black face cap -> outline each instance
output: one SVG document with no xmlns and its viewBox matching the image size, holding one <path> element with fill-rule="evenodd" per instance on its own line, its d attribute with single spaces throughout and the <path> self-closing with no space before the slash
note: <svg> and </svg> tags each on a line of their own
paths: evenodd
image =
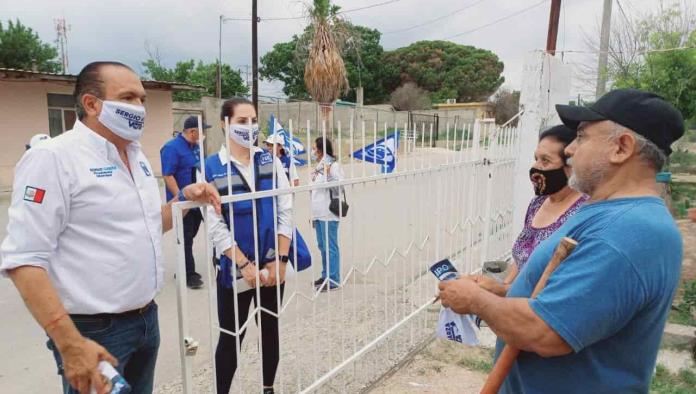
<svg viewBox="0 0 696 394">
<path fill-rule="evenodd" d="M 565 125 L 576 130 L 581 122 L 587 122 L 605 120 L 610 120 L 636 132 L 652 142 L 668 156 L 672 153 L 670 145 L 684 134 L 684 122 L 681 113 L 663 98 L 655 94 L 633 89 L 618 89 L 609 92 L 603 96 L 590 107 L 586 107 L 563 105 L 556 105 L 557 113 Z"/>
</svg>

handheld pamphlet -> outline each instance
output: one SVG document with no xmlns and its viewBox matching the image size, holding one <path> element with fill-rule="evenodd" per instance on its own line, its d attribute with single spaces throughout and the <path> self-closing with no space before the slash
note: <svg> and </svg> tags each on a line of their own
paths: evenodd
<svg viewBox="0 0 696 394">
<path fill-rule="evenodd" d="M 449 308 L 443 307 L 440 312 L 439 320 L 436 330 L 437 337 L 457 342 L 476 347 L 479 343 L 475 329 L 475 317 L 471 315 L 465 315 L 457 314 Z M 449 260 L 445 259 L 434 264 L 430 267 L 430 271 L 441 281 L 447 281 L 456 279 L 460 277 L 459 273 L 454 266 Z"/>
</svg>

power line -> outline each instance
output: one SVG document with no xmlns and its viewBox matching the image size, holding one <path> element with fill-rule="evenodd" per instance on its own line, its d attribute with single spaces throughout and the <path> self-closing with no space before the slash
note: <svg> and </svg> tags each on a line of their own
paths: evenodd
<svg viewBox="0 0 696 394">
<path fill-rule="evenodd" d="M 448 40 L 472 33 L 485 28 L 506 20 L 512 18 L 530 10 L 539 6 L 549 1 L 547 0 L 543 0 L 541 1 L 507 16 L 500 18 L 489 23 L 470 30 L 443 38 L 443 40 Z"/>
<path fill-rule="evenodd" d="M 379 3 L 373 5 L 356 8 L 343 11 L 339 11 L 338 14 L 340 14 L 354 12 L 386 5 L 398 2 L 404 0 L 388 0 L 390 1 L 386 1 Z"/>
<path fill-rule="evenodd" d="M 390 34 L 403 32 L 411 30 L 430 24 L 434 23 L 447 18 L 451 17 L 468 9 L 486 0 L 478 0 L 464 7 L 437 18 L 429 20 L 425 22 L 406 28 L 399 29 L 386 32 L 382 34 Z"/>
<path fill-rule="evenodd" d="M 639 54 L 652 53 L 668 52 L 677 51 L 683 50 L 696 49 L 696 46 L 682 46 L 684 47 L 679 47 L 656 49 L 640 50 L 633 53 Z M 615 54 L 628 53 L 624 51 L 598 51 L 576 50 L 564 50 L 559 52 L 574 54 L 591 54 L 608 53 Z"/>
<path fill-rule="evenodd" d="M 621 0 L 616 0 L 617 4 L 622 15 L 626 22 L 630 25 L 630 21 L 626 14 L 620 1 Z"/>
<path fill-rule="evenodd" d="M 350 9 L 340 11 L 336 14 L 343 14 L 355 12 L 373 8 L 382 6 L 402 1 L 404 0 L 389 0 L 378 3 L 366 6 Z M 296 20 L 305 19 L 307 16 L 296 16 L 292 17 L 279 17 L 259 18 L 263 21 L 277 21 Z M 251 21 L 251 18 L 225 18 L 225 21 L 229 20 L 234 21 Z"/>
</svg>

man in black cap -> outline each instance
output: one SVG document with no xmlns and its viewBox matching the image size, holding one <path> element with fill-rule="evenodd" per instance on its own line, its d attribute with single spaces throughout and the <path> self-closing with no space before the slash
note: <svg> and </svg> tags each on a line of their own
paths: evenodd
<svg viewBox="0 0 696 394">
<path fill-rule="evenodd" d="M 497 356 L 505 343 L 522 350 L 500 392 L 507 393 L 535 392 L 596 393 L 648 392 L 664 327 L 679 280 L 682 255 L 682 239 L 673 219 L 657 191 L 655 177 L 671 152 L 670 145 L 684 133 L 683 117 L 675 108 L 657 95 L 632 89 L 610 91 L 590 107 L 555 106 L 564 124 L 578 131 L 576 140 L 565 149 L 573 169 L 569 185 L 590 196 L 590 200 L 554 234 L 536 248 L 504 298 L 483 290 L 470 277 L 440 284 L 442 303 L 459 313 L 474 313 L 486 321 L 498 337 Z M 566 236 L 578 241 L 578 246 L 552 274 L 544 290 L 534 299 L 529 298 L 561 238 Z"/>
<path fill-rule="evenodd" d="M 196 182 L 196 172 L 200 170 L 199 128 L 197 116 L 189 116 L 184 123 L 183 131 L 175 136 L 162 147 L 160 152 L 162 172 L 166 188 L 167 201 L 179 194 L 179 190 L 188 185 Z M 190 210 L 183 218 L 185 247 L 185 256 L 187 276 L 187 287 L 194 289 L 202 288 L 203 284 L 201 277 L 195 270 L 195 261 L 193 255 L 193 240 L 199 229 L 203 217 L 198 209 Z M 202 129 L 210 128 L 208 124 L 203 124 Z"/>
</svg>

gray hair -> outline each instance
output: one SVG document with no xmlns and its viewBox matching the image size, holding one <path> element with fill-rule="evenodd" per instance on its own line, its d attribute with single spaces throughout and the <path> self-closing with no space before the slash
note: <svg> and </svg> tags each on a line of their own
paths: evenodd
<svg viewBox="0 0 696 394">
<path fill-rule="evenodd" d="M 614 127 L 609 136 L 609 141 L 614 141 L 619 138 L 619 136 L 625 133 L 630 133 L 636 141 L 636 152 L 639 158 L 641 158 L 645 163 L 649 165 L 657 172 L 661 171 L 667 160 L 665 153 L 652 142 L 641 135 L 617 123 L 613 122 Z"/>
</svg>

